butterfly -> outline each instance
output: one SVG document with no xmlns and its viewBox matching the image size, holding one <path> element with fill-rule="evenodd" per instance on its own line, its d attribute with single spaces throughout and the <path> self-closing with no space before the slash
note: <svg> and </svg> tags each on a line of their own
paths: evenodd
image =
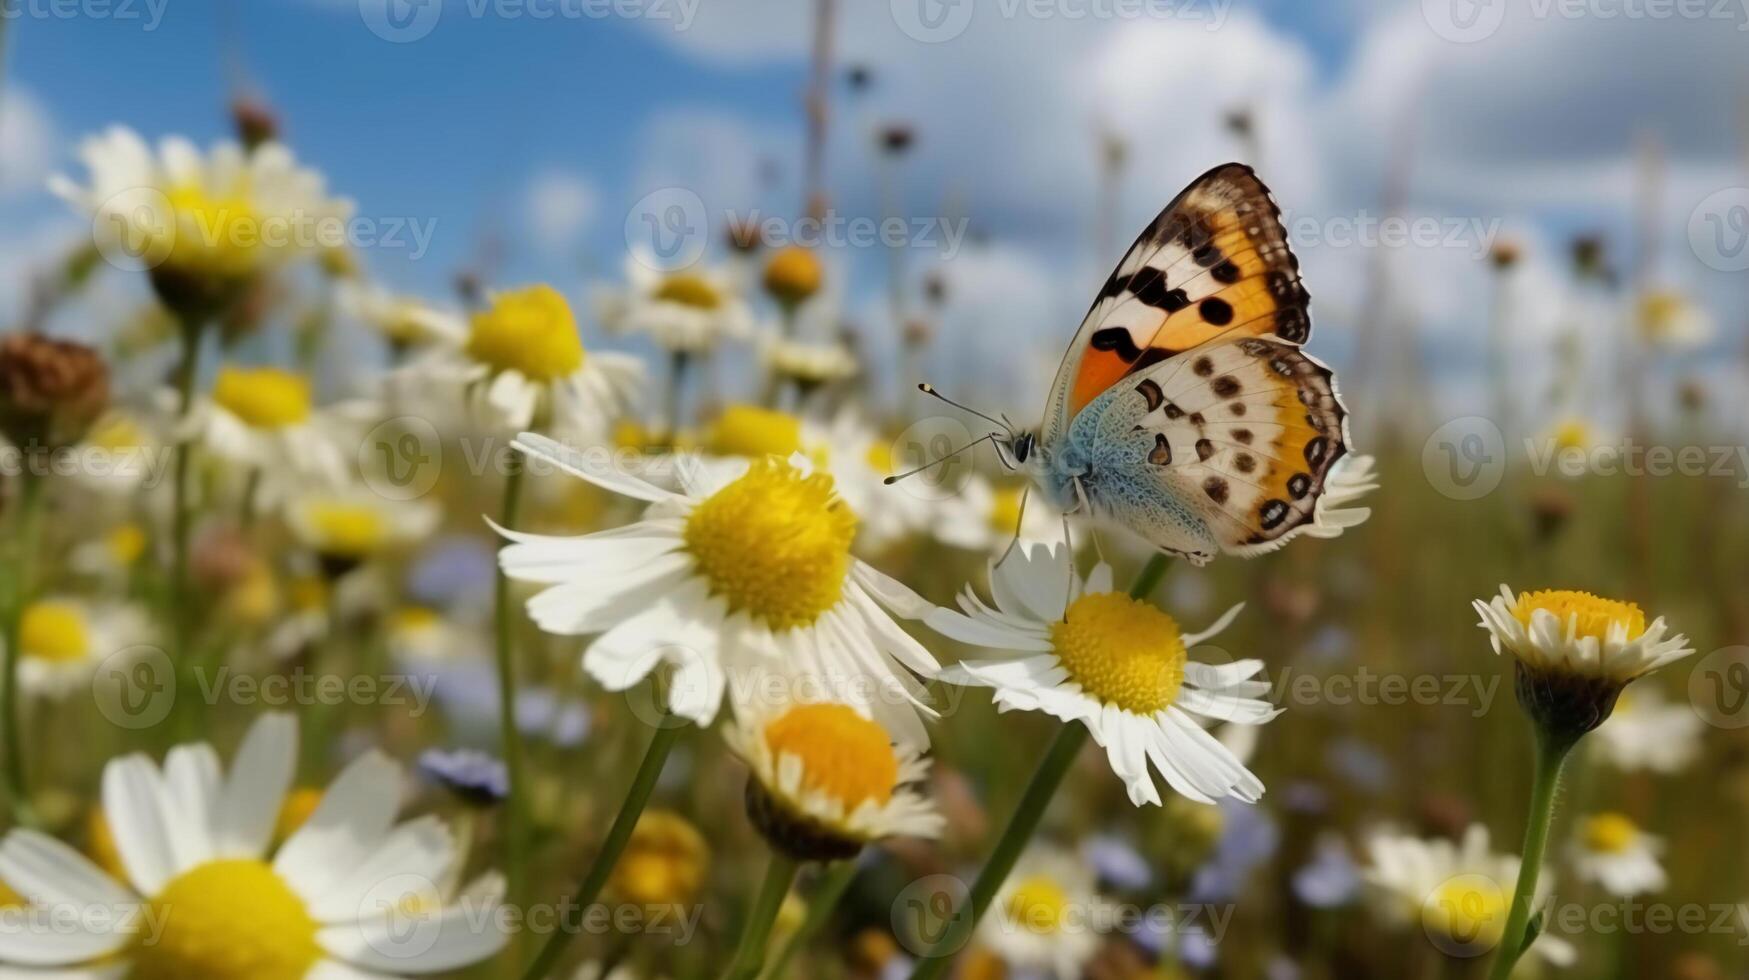
<svg viewBox="0 0 1749 980">
<path fill-rule="evenodd" d="M 1302 349 L 1311 332 L 1308 301 L 1277 205 L 1250 167 L 1233 162 L 1209 170 L 1183 190 L 1136 239 L 1091 304 L 1052 384 L 1040 429 L 989 434 L 1005 466 L 1023 471 L 1057 509 L 1127 528 L 1156 547 L 1202 565 L 1220 553 L 1248 556 L 1275 549 L 1302 532 L 1335 533 L 1318 522 L 1319 506 L 1351 444 L 1347 416 L 1331 370 Z M 1362 509 L 1337 514 L 1345 525 L 1365 518 Z"/>
</svg>

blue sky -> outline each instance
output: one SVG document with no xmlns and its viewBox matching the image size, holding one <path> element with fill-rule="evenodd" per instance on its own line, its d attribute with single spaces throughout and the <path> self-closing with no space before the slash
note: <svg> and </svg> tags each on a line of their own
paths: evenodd
<svg viewBox="0 0 1749 980">
<path fill-rule="evenodd" d="M 880 122 L 903 119 L 919 132 L 898 187 L 908 215 L 966 223 L 978 238 L 948 257 L 937 246 L 907 250 L 912 274 L 941 265 L 955 286 L 940 353 L 961 362 L 989 356 L 1024 389 L 1047 373 L 1113 254 L 1092 238 L 1097 201 L 1097 132 L 1119 131 L 1132 148 L 1116 218 L 1124 240 L 1196 172 L 1247 151 L 1220 124 L 1229 108 L 1252 105 L 1260 121 L 1263 175 L 1306 233 L 1297 236 L 1326 353 L 1345 359 L 1377 249 L 1340 242 L 1340 232 L 1377 220 L 1383 175 L 1399 144 L 1412 146 L 1407 213 L 1441 232 L 1438 241 L 1389 249 L 1391 320 L 1413 324 L 1434 373 L 1459 380 L 1478 363 L 1486 245 L 1503 234 L 1528 245 L 1517 343 L 1538 354 L 1580 313 L 1566 290 L 1564 243 L 1576 229 L 1604 231 L 1624 264 L 1631 264 L 1639 145 L 1661 150 L 1655 280 L 1696 295 L 1726 328 L 1714 351 L 1740 344 L 1745 274 L 1701 261 L 1687 237 L 1703 202 L 1746 183 L 1740 106 L 1749 104 L 1749 26 L 1743 3 L 1706 5 L 1707 16 L 1650 16 L 1637 0 L 1334 0 L 1330 3 L 1140 0 L 1140 16 L 1111 14 L 1124 0 L 959 0 L 971 18 L 956 35 L 926 42 L 906 33 L 903 20 L 920 0 L 840 0 L 839 61 L 872 65 L 877 84 L 856 102 L 839 87 L 829 158 L 834 209 L 847 217 L 880 213 L 869 135 Z M 0 138 L 0 260 L 27 261 L 80 229 L 39 187 L 48 171 L 75 172 L 78 137 L 119 121 L 153 138 L 177 132 L 204 142 L 225 136 L 234 64 L 283 116 L 287 141 L 369 217 L 437 222 L 430 253 L 413 262 L 404 248 L 367 253 L 370 269 L 394 286 L 439 295 L 485 237 L 504 243 L 501 280 L 551 279 L 581 294 L 591 280 L 615 277 L 627 246 L 623 226 L 645 192 L 675 185 L 699 194 L 713 219 L 731 208 L 787 216 L 795 212 L 810 6 L 803 0 L 701 0 L 685 30 L 674 29 L 680 0 L 621 0 L 658 16 L 535 18 L 509 0 L 449 0 L 434 28 L 412 43 L 390 43 L 369 30 L 367 14 L 389 0 L 256 0 L 228 3 L 166 1 L 156 30 L 143 31 L 147 0 L 131 0 L 136 18 L 29 16 L 13 20 L 7 64 L 10 96 Z M 866 326 L 877 358 L 890 348 L 881 298 L 884 253 L 865 247 L 836 255 L 844 314 Z M 1441 16 L 1503 10 L 1485 37 L 1456 37 Z M 17 305 L 16 267 L 0 275 L 0 309 Z M 986 353 L 992 329 L 1027 340 Z"/>
</svg>

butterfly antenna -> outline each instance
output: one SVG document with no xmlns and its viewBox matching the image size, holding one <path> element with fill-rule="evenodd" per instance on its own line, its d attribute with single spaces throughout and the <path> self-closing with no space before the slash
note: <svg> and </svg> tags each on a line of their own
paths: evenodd
<svg viewBox="0 0 1749 980">
<path fill-rule="evenodd" d="M 950 399 L 943 395 L 930 384 L 926 383 L 920 383 L 917 388 L 922 392 L 961 410 L 997 425 L 1001 426 L 1012 436 L 1014 432 L 1013 426 L 1003 418 L 996 418 Z"/>
<path fill-rule="evenodd" d="M 997 439 L 997 434 L 992 433 L 951 451 L 920 466 L 906 472 L 886 477 L 883 481 L 883 485 L 891 485 L 904 479 L 927 470 L 973 448 L 982 443 Z"/>
</svg>

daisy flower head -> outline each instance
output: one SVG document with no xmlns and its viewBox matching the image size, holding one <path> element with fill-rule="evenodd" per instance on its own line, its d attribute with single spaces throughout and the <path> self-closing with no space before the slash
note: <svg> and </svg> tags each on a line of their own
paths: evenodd
<svg viewBox="0 0 1749 980">
<path fill-rule="evenodd" d="M 1690 704 L 1669 702 L 1655 686 L 1643 685 L 1623 691 L 1610 718 L 1600 726 L 1592 737 L 1599 757 L 1616 768 L 1628 772 L 1640 770 L 1669 774 L 1685 769 L 1699 754 L 1705 724 Z"/>
<path fill-rule="evenodd" d="M 1639 301 L 1636 321 L 1642 338 L 1648 343 L 1676 349 L 1691 349 L 1706 344 L 1716 333 L 1715 323 L 1707 311 L 1676 289 L 1653 289 L 1644 294 Z"/>
<path fill-rule="evenodd" d="M 285 520 L 295 540 L 318 556 L 325 574 L 331 579 L 338 578 L 362 563 L 413 545 L 435 530 L 440 514 L 435 506 L 424 500 L 401 501 L 389 499 L 360 486 L 332 490 L 310 490 L 298 493 L 285 503 Z"/>
<path fill-rule="evenodd" d="M 733 466 L 680 467 L 681 493 L 656 487 L 538 434 L 524 433 L 513 444 L 521 453 L 597 485 L 650 504 L 641 521 L 617 529 L 576 537 L 553 537 L 498 529 L 511 542 L 499 554 L 507 576 L 548 586 L 528 602 L 528 612 L 539 628 L 557 635 L 599 634 L 584 654 L 583 667 L 610 691 L 626 690 L 667 662 L 676 668 L 666 701 L 673 713 L 707 726 L 715 717 L 730 679 L 766 668 L 809 678 L 839 698 L 870 707 L 880 722 L 913 744 L 928 743 L 918 712 L 928 712 L 917 675 L 932 677 L 939 665 L 893 618 L 920 619 L 933 607 L 906 587 L 851 556 L 857 518 L 835 492 L 834 481 L 800 456 L 742 461 Z"/>
<path fill-rule="evenodd" d="M 442 821 L 430 816 L 395 826 L 405 775 L 397 764 L 375 751 L 360 757 L 336 777 L 305 824 L 275 849 L 272 838 L 295 768 L 297 725 L 289 715 L 266 715 L 247 734 L 227 775 L 213 747 L 202 742 L 172 748 L 162 769 L 142 754 L 113 759 L 101 778 L 104 813 L 124 876 L 118 881 L 68 845 L 35 830 L 15 829 L 0 844 L 0 875 L 43 914 L 8 917 L 0 929 L 0 962 L 26 967 L 63 969 L 61 976 L 228 980 L 300 980 L 307 977 L 398 976 L 454 970 L 493 956 L 507 939 L 496 915 L 456 903 L 441 885 L 459 857 L 458 843 Z M 497 905 L 489 891 L 469 899 Z"/>
<path fill-rule="evenodd" d="M 777 378 L 794 385 L 803 398 L 824 386 L 856 376 L 860 369 L 855 353 L 843 342 L 835 340 L 806 340 L 768 333 L 760 343 L 760 357 L 767 371 Z"/>
<path fill-rule="evenodd" d="M 1668 881 L 1658 859 L 1664 845 L 1660 839 L 1643 831 L 1627 816 L 1618 812 L 1603 812 L 1585 816 L 1578 821 L 1575 836 L 1570 848 L 1570 857 L 1581 880 L 1598 884 L 1614 896 L 1625 897 L 1662 890 Z"/>
<path fill-rule="evenodd" d="M 792 245 L 774 251 L 766 262 L 762 275 L 762 284 L 768 295 L 786 310 L 792 312 L 820 291 L 824 280 L 824 269 L 820 259 L 813 251 L 802 246 Z"/>
<path fill-rule="evenodd" d="M 676 812 L 652 807 L 640 814 L 627 847 L 613 871 L 608 883 L 610 892 L 624 903 L 645 906 L 671 906 L 692 904 L 702 889 L 709 871 L 711 855 L 708 843 L 696 826 Z"/>
<path fill-rule="evenodd" d="M 1004 657 L 963 660 L 940 674 L 952 683 L 993 688 L 998 710 L 1040 710 L 1067 722 L 1085 724 L 1137 805 L 1161 803 L 1154 772 L 1180 794 L 1202 804 L 1228 797 L 1255 803 L 1265 788 L 1230 749 L 1199 725 L 1197 717 L 1255 726 L 1273 719 L 1280 711 L 1258 697 L 1268 691 L 1268 682 L 1255 678 L 1264 666 L 1259 659 L 1214 666 L 1191 660 L 1188 651 L 1226 628 L 1242 607 L 1237 605 L 1206 631 L 1185 635 L 1170 614 L 1113 588 L 1111 567 L 1100 563 L 1084 581 L 1071 570 L 1070 596 L 1065 594 L 1065 569 L 1073 567 L 1065 547 L 1019 549 L 989 572 L 995 605 L 986 604 L 969 587 L 959 600 L 960 611 L 937 609 L 925 621 L 943 635 L 979 647 L 1010 652 Z"/>
<path fill-rule="evenodd" d="M 57 700 L 90 688 L 99 666 L 110 657 L 150 641 L 152 635 L 149 618 L 143 610 L 129 603 L 90 601 L 69 596 L 49 596 L 27 604 L 21 613 L 18 635 L 19 654 L 18 677 L 21 690 L 40 697 Z"/>
<path fill-rule="evenodd" d="M 395 293 L 377 285 L 348 280 L 337 287 L 336 304 L 344 314 L 369 326 L 385 340 L 394 351 L 401 352 L 426 345 L 456 332 L 454 314 L 433 308 L 417 298 Z"/>
<path fill-rule="evenodd" d="M 626 259 L 624 288 L 605 287 L 597 291 L 594 302 L 599 319 L 609 332 L 648 335 L 661 349 L 672 354 L 701 355 L 713 351 L 722 340 L 746 340 L 752 333 L 752 316 L 734 278 L 726 269 L 714 269 L 700 262 L 684 268 L 666 270 L 649 254 L 635 253 Z"/>
<path fill-rule="evenodd" d="M 1499 944 L 1504 933 L 1520 862 L 1517 856 L 1492 852 L 1487 828 L 1476 823 L 1468 827 L 1460 841 L 1421 838 L 1385 831 L 1374 834 L 1368 843 L 1368 862 L 1362 873 L 1372 911 L 1387 927 L 1419 926 L 1438 949 L 1453 957 L 1471 958 L 1487 954 Z M 1545 932 L 1531 948 L 1556 966 L 1572 962 L 1575 953 L 1569 944 Z M 1549 880 L 1539 882 L 1533 907 L 1547 900 Z"/>
<path fill-rule="evenodd" d="M 79 467 L 72 477 L 83 486 L 106 497 L 129 497 L 139 491 L 160 475 L 153 465 L 159 460 L 168 461 L 168 455 L 161 452 L 161 441 L 144 415 L 123 409 L 111 408 L 92 425 L 81 444 L 93 465 Z"/>
<path fill-rule="evenodd" d="M 737 720 L 725 737 L 729 746 L 751 769 L 746 805 L 753 823 L 774 847 L 797 860 L 829 861 L 854 857 L 866 845 L 891 836 L 938 837 L 945 820 L 928 799 L 910 786 L 926 778 L 928 765 L 916 747 L 895 741 L 888 731 L 858 708 L 840 702 L 781 698 L 752 698 L 737 707 Z"/>
<path fill-rule="evenodd" d="M 1022 546 L 1045 545 L 1063 538 L 1062 516 L 1042 494 L 1029 494 L 1025 487 L 1009 483 L 995 483 L 974 472 L 957 493 L 930 510 L 938 518 L 931 529 L 935 536 L 950 546 L 999 557 L 1018 539 Z M 894 488 L 919 492 L 913 481 L 908 480 Z M 944 486 L 930 492 L 938 493 L 949 488 Z"/>
<path fill-rule="evenodd" d="M 1570 590 L 1546 590 L 1516 594 L 1503 584 L 1499 597 L 1473 603 L 1496 653 L 1509 653 L 1515 657 L 1518 699 L 1544 732 L 1564 740 L 1578 739 L 1608 718 L 1622 689 L 1637 678 L 1694 652 L 1684 635 L 1672 635 L 1661 616 L 1648 624 L 1644 613 L 1637 604 Z"/>
<path fill-rule="evenodd" d="M 645 376 L 638 360 L 618 353 L 585 350 L 569 303 L 557 289 L 543 284 L 495 293 L 486 308 L 474 312 L 466 323 L 449 323 L 431 350 L 396 374 L 390 384 L 409 391 L 414 401 L 428 404 L 439 416 L 448 413 L 459 393 L 470 423 L 491 432 L 513 432 L 535 428 L 593 441 L 605 441 Z"/>
<path fill-rule="evenodd" d="M 335 487 L 345 480 L 348 470 L 340 420 L 315 408 L 310 377 L 274 367 L 255 368 L 227 365 L 219 368 L 210 392 L 197 403 L 188 421 L 188 437 L 204 444 L 216 457 L 273 479 L 263 481 L 262 487 L 275 495 L 283 493 L 287 483 L 301 481 Z M 261 502 L 271 505 L 274 497 Z"/>
<path fill-rule="evenodd" d="M 182 137 L 165 138 L 155 152 L 136 132 L 117 126 L 82 143 L 79 154 L 90 175 L 84 186 L 60 174 L 51 179 L 51 190 L 90 216 L 102 252 L 113 261 L 147 269 L 166 305 L 178 313 L 215 313 L 215 300 L 264 271 L 300 255 L 315 255 L 329 238 L 342 233 L 353 208 L 349 201 L 329 197 L 322 174 L 299 165 L 290 150 L 272 141 L 249 151 L 230 141 L 217 144 L 204 153 Z"/>
<path fill-rule="evenodd" d="M 1099 950 L 1100 935 L 1092 926 L 1091 908 L 1100 901 L 1092 868 L 1075 854 L 1046 845 L 1036 845 L 1023 854 L 992 901 L 988 913 L 978 927 L 976 942 L 1013 967 L 1043 973 L 1058 980 L 1076 980 Z"/>
</svg>

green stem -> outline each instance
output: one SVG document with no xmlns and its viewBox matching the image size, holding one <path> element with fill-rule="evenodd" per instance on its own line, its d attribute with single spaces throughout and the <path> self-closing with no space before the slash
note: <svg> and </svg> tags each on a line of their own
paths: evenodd
<svg viewBox="0 0 1749 980">
<path fill-rule="evenodd" d="M 546 980 L 571 941 L 582 927 L 584 915 L 595 902 L 617 862 L 653 792 L 666 761 L 679 736 L 690 726 L 666 713 L 661 719 L 617 814 L 600 849 L 569 900 L 561 903 L 562 918 L 553 934 L 523 975 L 524 980 Z"/>
<path fill-rule="evenodd" d="M 192 446 L 189 440 L 183 438 L 176 442 L 173 493 L 173 546 L 170 617 L 176 657 L 180 663 L 188 656 L 189 626 L 191 620 L 186 609 L 189 599 L 188 562 L 192 517 L 189 498 L 190 494 Z M 202 330 L 196 325 L 183 329 L 181 357 L 175 375 L 178 403 L 177 417 L 179 430 L 184 427 L 192 409 Z"/>
<path fill-rule="evenodd" d="M 910 980 L 934 980 L 944 974 L 955 955 L 966 945 L 982 917 L 1036 831 L 1048 805 L 1089 736 L 1087 728 L 1079 724 L 1062 725 L 1036 769 L 994 850 L 972 885 L 965 904 L 956 910 L 943 935 L 912 972 Z M 1156 552 L 1133 582 L 1129 594 L 1138 599 L 1149 596 L 1161 581 L 1167 568 L 1167 555 Z"/>
<path fill-rule="evenodd" d="M 781 980 L 795 956 L 826 923 L 853 881 L 859 869 L 855 859 L 839 861 L 830 868 L 820 885 L 803 922 L 785 941 L 779 953 L 762 974 L 763 980 Z"/>
<path fill-rule="evenodd" d="M 773 927 L 799 868 L 799 862 L 774 850 L 753 907 L 750 912 L 734 957 L 721 976 L 722 980 L 754 980 L 760 973 Z"/>
<path fill-rule="evenodd" d="M 508 776 L 510 793 L 505 809 L 506 869 L 507 892 L 512 906 L 526 902 L 526 874 L 530 825 L 529 788 L 526 777 L 522 739 L 515 715 L 517 689 L 514 651 L 515 619 L 508 578 L 501 567 L 496 574 L 495 589 L 496 663 L 498 676 L 502 753 Z M 519 461 L 514 460 L 504 483 L 500 522 L 505 528 L 516 528 L 519 517 L 524 470 Z"/>
<path fill-rule="evenodd" d="M 34 588 L 33 576 L 40 543 L 40 516 L 42 497 L 42 480 L 27 460 L 20 474 L 17 524 L 14 541 L 17 550 L 12 572 L 10 601 L 4 611 L 4 687 L 0 709 L 0 736 L 5 742 L 5 780 L 14 820 L 22 825 L 34 822 L 30 803 L 19 716 L 20 699 L 18 669 L 22 654 L 20 642 L 22 620 Z"/>
<path fill-rule="evenodd" d="M 1535 901 L 1536 889 L 1553 819 L 1561 772 L 1567 757 L 1575 743 L 1570 741 L 1551 742 L 1540 730 L 1537 735 L 1536 759 L 1531 799 L 1522 851 L 1522 859 L 1505 930 L 1489 975 L 1490 980 L 1505 980 L 1524 951 L 1524 941 Z"/>
</svg>

